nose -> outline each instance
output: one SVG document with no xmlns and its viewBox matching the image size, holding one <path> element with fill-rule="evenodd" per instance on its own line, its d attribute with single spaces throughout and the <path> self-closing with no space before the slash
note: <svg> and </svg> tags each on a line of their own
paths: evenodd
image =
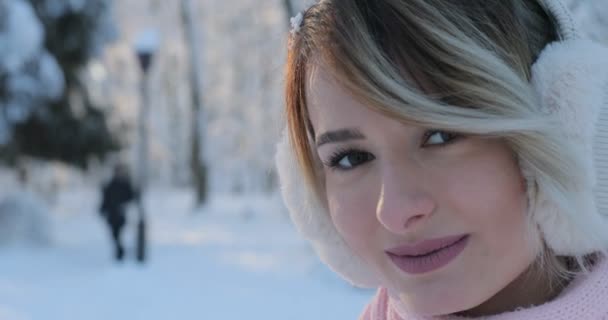
<svg viewBox="0 0 608 320">
<path fill-rule="evenodd" d="M 436 209 L 436 204 L 430 193 L 426 191 L 418 174 L 405 175 L 394 172 L 386 172 L 383 176 L 381 188 L 376 209 L 376 215 L 381 224 L 388 230 L 396 234 L 402 234 L 410 230 L 423 223 Z"/>
</svg>

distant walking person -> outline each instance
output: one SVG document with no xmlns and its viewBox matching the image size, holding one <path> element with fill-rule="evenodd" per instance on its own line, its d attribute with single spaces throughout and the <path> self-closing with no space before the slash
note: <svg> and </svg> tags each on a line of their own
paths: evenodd
<svg viewBox="0 0 608 320">
<path fill-rule="evenodd" d="M 124 253 L 124 249 L 121 242 L 120 235 L 126 221 L 126 205 L 135 199 L 137 195 L 131 183 L 127 168 L 122 165 L 116 165 L 113 176 L 109 182 L 103 187 L 102 194 L 102 201 L 100 210 L 110 228 L 115 249 L 115 259 L 118 261 L 122 260 Z"/>
</svg>

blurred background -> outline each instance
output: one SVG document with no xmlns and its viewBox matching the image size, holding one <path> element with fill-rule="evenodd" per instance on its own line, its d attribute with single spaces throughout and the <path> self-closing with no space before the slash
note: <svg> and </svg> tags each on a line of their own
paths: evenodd
<svg viewBox="0 0 608 320">
<path fill-rule="evenodd" d="M 309 246 L 292 227 L 279 193 L 274 164 L 274 148 L 283 124 L 282 74 L 290 18 L 312 1 L 290 0 L 0 0 L 0 320 L 141 319 L 355 319 L 374 291 L 353 288 L 320 263 Z M 595 40 L 608 44 L 608 0 L 569 0 L 569 4 L 582 30 Z"/>
</svg>

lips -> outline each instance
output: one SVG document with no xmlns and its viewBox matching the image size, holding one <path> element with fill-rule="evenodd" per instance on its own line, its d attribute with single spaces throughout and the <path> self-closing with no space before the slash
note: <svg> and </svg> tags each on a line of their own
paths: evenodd
<svg viewBox="0 0 608 320">
<path fill-rule="evenodd" d="M 410 245 L 404 245 L 387 250 L 386 253 L 396 266 L 407 273 L 414 274 L 426 273 L 440 268 L 446 265 L 456 258 L 464 249 L 468 243 L 469 235 L 452 236 L 427 240 Z"/>
<path fill-rule="evenodd" d="M 449 246 L 453 244 L 465 236 L 466 235 L 456 235 L 447 237 L 432 239 L 419 242 L 414 244 L 408 245 L 404 245 L 387 250 L 387 254 L 388 253 L 399 256 L 416 256 L 425 255 Z"/>
</svg>

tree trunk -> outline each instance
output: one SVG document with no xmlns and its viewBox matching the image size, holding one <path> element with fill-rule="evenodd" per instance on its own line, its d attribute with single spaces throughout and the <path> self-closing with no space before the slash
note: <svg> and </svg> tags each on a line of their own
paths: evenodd
<svg viewBox="0 0 608 320">
<path fill-rule="evenodd" d="M 296 14 L 295 10 L 291 1 L 292 0 L 285 0 L 283 1 L 285 10 L 289 18 L 290 17 L 294 17 Z"/>
<path fill-rule="evenodd" d="M 202 87 L 200 58 L 201 59 L 200 39 L 195 24 L 196 20 L 194 17 L 195 11 L 193 6 L 191 0 L 181 0 L 182 19 L 185 38 L 185 43 L 188 48 L 190 63 L 189 74 L 191 90 L 192 116 L 192 140 L 190 166 L 191 166 L 193 182 L 195 189 L 197 205 L 201 205 L 206 202 L 208 195 L 208 170 L 203 157 L 204 152 L 203 143 L 205 140 L 205 129 L 202 125 L 205 118 L 202 103 L 201 91 Z"/>
</svg>

